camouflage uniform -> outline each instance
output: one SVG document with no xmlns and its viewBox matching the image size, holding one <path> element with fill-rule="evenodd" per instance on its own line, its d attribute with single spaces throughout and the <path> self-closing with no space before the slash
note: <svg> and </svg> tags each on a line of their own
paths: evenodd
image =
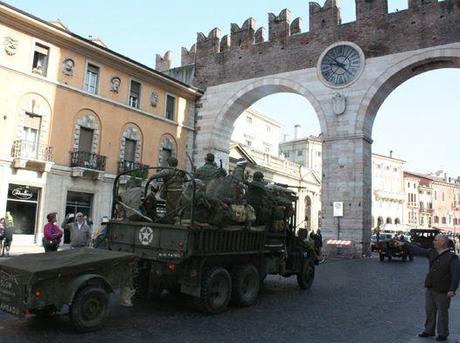
<svg viewBox="0 0 460 343">
<path fill-rule="evenodd" d="M 160 195 L 166 202 L 166 216 L 168 221 L 172 221 L 175 214 L 179 199 L 182 193 L 184 183 L 186 179 L 185 173 L 181 170 L 175 169 L 173 170 L 169 169 L 162 171 L 159 175 L 163 180 L 163 184 L 160 191 Z M 169 167 L 177 167 L 177 159 L 173 157 L 168 158 L 168 163 Z"/>
<path fill-rule="evenodd" d="M 206 156 L 205 160 L 205 164 L 196 171 L 195 176 L 197 178 L 204 182 L 207 185 L 211 180 L 216 179 L 223 176 L 226 176 L 226 171 L 222 168 L 218 167 L 214 160 L 215 158 L 213 154 L 209 153 Z"/>
<path fill-rule="evenodd" d="M 248 202 L 254 209 L 256 214 L 256 218 L 255 225 L 263 225 L 270 221 L 269 220 L 271 216 L 271 209 L 274 204 L 269 205 L 268 193 L 266 188 L 267 182 L 263 180 L 264 176 L 262 172 L 255 172 L 253 176 L 253 181 L 249 183 L 248 188 L 248 193 L 247 198 Z"/>
</svg>

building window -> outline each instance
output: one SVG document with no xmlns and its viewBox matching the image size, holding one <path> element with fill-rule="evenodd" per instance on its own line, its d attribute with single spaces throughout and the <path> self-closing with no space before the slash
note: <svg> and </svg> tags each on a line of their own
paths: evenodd
<svg viewBox="0 0 460 343">
<path fill-rule="evenodd" d="M 139 108 L 140 103 L 140 99 L 141 85 L 139 82 L 132 80 L 131 83 L 130 87 L 129 106 L 136 108 Z"/>
<path fill-rule="evenodd" d="M 269 133 L 271 132 L 271 127 L 267 125 L 266 126 L 266 132 Z"/>
<path fill-rule="evenodd" d="M 45 76 L 47 75 L 48 60 L 49 52 L 49 47 L 47 47 L 39 43 L 35 43 L 35 47 L 32 66 L 32 72 L 40 75 Z"/>
<path fill-rule="evenodd" d="M 176 97 L 175 99 L 175 97 L 171 95 L 167 95 L 166 100 L 166 118 L 172 120 L 176 119 L 175 118 Z"/>
<path fill-rule="evenodd" d="M 264 151 L 265 153 L 269 153 L 270 152 L 270 148 L 268 147 L 264 147 Z"/>
<path fill-rule="evenodd" d="M 160 141 L 159 162 L 159 166 L 168 166 L 167 161 L 168 157 L 176 157 L 176 144 L 172 136 L 171 136 L 167 134 L 163 136 L 162 137 Z"/>
<path fill-rule="evenodd" d="M 246 145 L 250 147 L 252 146 L 252 141 L 248 140 L 246 140 Z"/>
<path fill-rule="evenodd" d="M 135 162 L 136 158 L 136 151 L 137 141 L 135 140 L 126 138 L 125 140 L 124 155 L 124 160 L 127 161 L 131 162 Z"/>
<path fill-rule="evenodd" d="M 297 156 L 302 156 L 303 151 L 302 150 L 298 150 L 297 152 Z"/>
<path fill-rule="evenodd" d="M 396 168 L 394 168 L 394 172 L 397 172 L 399 170 Z"/>
<path fill-rule="evenodd" d="M 248 116 L 246 118 L 246 123 L 250 125 L 252 125 L 253 121 L 252 117 Z"/>
<path fill-rule="evenodd" d="M 321 156 L 321 152 L 318 151 L 317 154 L 318 158 L 319 157 Z"/>
<path fill-rule="evenodd" d="M 98 88 L 99 78 L 100 68 L 94 65 L 88 63 L 87 68 L 85 86 L 86 91 L 91 92 L 89 93 L 97 94 L 98 92 Z"/>
<path fill-rule="evenodd" d="M 458 222 L 456 217 L 455 219 L 454 217 L 453 221 L 453 225 L 457 225 L 457 221 Z"/>
<path fill-rule="evenodd" d="M 438 192 L 434 191 L 434 200 L 437 200 L 437 193 Z"/>
<path fill-rule="evenodd" d="M 446 224 L 446 217 L 442 217 L 442 224 Z"/>
<path fill-rule="evenodd" d="M 434 222 L 435 224 L 439 223 L 439 217 L 437 216 L 434 217 Z"/>
<path fill-rule="evenodd" d="M 78 151 L 91 153 L 92 151 L 94 134 L 94 130 L 89 128 L 81 127 L 80 128 L 80 133 L 79 138 Z"/>
<path fill-rule="evenodd" d="M 414 183 L 413 186 L 414 190 L 416 187 L 416 183 Z"/>
<path fill-rule="evenodd" d="M 286 151 L 284 152 L 283 153 L 286 158 L 288 158 L 290 157 L 290 155 L 289 151 Z"/>
<path fill-rule="evenodd" d="M 446 200 L 445 199 L 445 195 L 443 191 L 442 193 L 442 201 Z"/>
</svg>

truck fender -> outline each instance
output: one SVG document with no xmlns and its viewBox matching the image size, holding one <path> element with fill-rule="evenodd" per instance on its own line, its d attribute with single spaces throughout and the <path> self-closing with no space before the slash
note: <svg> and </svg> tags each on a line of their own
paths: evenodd
<svg viewBox="0 0 460 343">
<path fill-rule="evenodd" d="M 64 303 L 69 306 L 71 305 L 76 294 L 81 287 L 92 282 L 100 284 L 110 293 L 112 293 L 113 289 L 109 282 L 101 275 L 93 274 L 83 274 L 74 279 L 71 283 L 67 291 L 65 296 Z"/>
</svg>

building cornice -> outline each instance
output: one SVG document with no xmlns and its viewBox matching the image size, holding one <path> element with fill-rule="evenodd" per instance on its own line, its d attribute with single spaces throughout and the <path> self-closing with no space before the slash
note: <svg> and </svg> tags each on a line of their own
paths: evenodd
<svg viewBox="0 0 460 343">
<path fill-rule="evenodd" d="M 147 75 L 150 81 L 164 83 L 171 87 L 199 97 L 204 93 L 202 90 L 179 81 L 171 77 L 146 66 L 138 62 L 109 49 L 95 43 L 90 40 L 52 24 L 17 8 L 0 1 L 0 21 L 11 27 L 54 44 L 77 52 L 89 57 L 101 60 L 105 63 L 119 70 L 123 67 L 127 70 L 131 70 L 127 74 L 133 75 L 134 74 L 145 80 Z M 84 53 L 80 52 L 84 49 Z"/>
<path fill-rule="evenodd" d="M 196 131 L 193 127 L 187 126 L 168 119 L 162 116 L 151 113 L 134 108 L 127 105 L 126 104 L 109 99 L 96 94 L 90 93 L 78 88 L 62 83 L 45 78 L 38 75 L 26 73 L 21 71 L 4 66 L 0 65 L 0 68 L 8 71 L 17 73 L 24 77 L 32 79 L 39 82 L 43 82 L 66 90 L 78 93 L 83 96 L 86 96 L 116 106 L 135 113 L 168 123 L 169 124 L 192 131 Z"/>
</svg>

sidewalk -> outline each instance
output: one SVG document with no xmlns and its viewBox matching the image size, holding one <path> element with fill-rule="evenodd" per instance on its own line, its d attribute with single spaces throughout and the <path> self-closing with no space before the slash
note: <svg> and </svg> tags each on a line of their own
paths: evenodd
<svg viewBox="0 0 460 343">
<path fill-rule="evenodd" d="M 40 244 L 19 245 L 15 245 L 14 242 L 13 243 L 10 250 L 10 255 L 11 257 L 24 254 L 29 254 L 44 253 L 44 249 L 42 245 Z M 59 250 L 65 250 L 70 249 L 70 245 L 67 244 L 59 246 Z"/>
</svg>

